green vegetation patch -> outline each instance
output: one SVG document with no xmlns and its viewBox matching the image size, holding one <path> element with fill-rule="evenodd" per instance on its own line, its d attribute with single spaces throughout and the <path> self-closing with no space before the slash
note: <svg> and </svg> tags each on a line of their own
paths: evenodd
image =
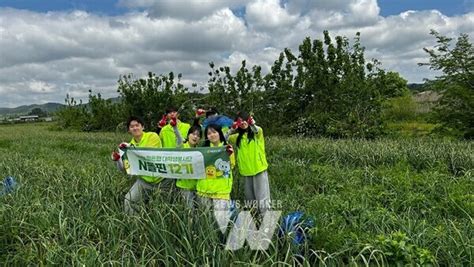
<svg viewBox="0 0 474 267">
<path fill-rule="evenodd" d="M 86 265 L 93 266 L 102 264 L 147 265 L 231 265 L 255 264 L 322 265 L 430 265 L 472 265 L 474 237 L 473 217 L 474 213 L 474 151 L 472 142 L 429 138 L 416 139 L 344 140 L 274 137 L 266 139 L 272 199 L 280 201 L 283 214 L 300 209 L 314 218 L 315 226 L 309 233 L 310 237 L 304 246 L 298 247 L 292 244 L 291 237 L 280 239 L 275 235 L 273 245 L 266 251 L 253 251 L 248 245 L 235 252 L 225 250 L 222 236 L 209 214 L 187 210 L 181 202 L 170 204 L 170 199 L 158 194 L 152 195 L 150 203 L 136 217 L 128 217 L 123 212 L 123 198 L 134 181 L 116 171 L 108 154 L 120 142 L 129 138 L 125 133 L 93 133 L 48 131 L 48 125 L 0 126 L 0 150 L 4 153 L 0 160 L 0 173 L 2 177 L 13 175 L 21 186 L 12 194 L 0 197 L 0 262 L 9 265 L 27 265 L 32 263 L 46 265 Z M 236 176 L 233 196 L 242 200 L 244 181 Z M 15 141 L 14 150 L 8 144 L 12 133 L 22 137 Z"/>
</svg>

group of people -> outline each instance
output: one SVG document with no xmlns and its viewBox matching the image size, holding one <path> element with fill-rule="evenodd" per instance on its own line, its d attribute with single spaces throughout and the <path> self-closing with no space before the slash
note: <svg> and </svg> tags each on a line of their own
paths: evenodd
<svg viewBox="0 0 474 267">
<path fill-rule="evenodd" d="M 267 171 L 268 165 L 266 158 L 264 137 L 262 128 L 256 125 L 254 118 L 246 112 L 240 112 L 236 115 L 234 120 L 219 114 L 215 108 L 197 110 L 192 125 L 181 121 L 179 117 L 178 109 L 170 106 L 157 124 L 156 132 L 145 132 L 144 122 L 141 118 L 134 116 L 130 117 L 127 122 L 127 128 L 132 137 L 131 142 L 119 144 L 121 147 L 126 146 L 157 148 L 192 148 L 201 146 L 206 147 L 225 147 L 228 152 L 232 169 L 237 166 L 239 173 L 245 181 L 245 197 L 248 202 L 254 202 L 261 214 L 270 209 L 270 197 L 269 180 Z M 217 210 L 229 210 L 233 183 L 232 170 L 228 178 L 172 179 L 149 176 L 139 176 L 125 197 L 124 206 L 126 214 L 134 214 L 139 203 L 144 201 L 152 190 L 172 192 L 178 191 L 190 208 L 199 205 Z M 115 150 L 112 154 L 112 159 L 117 162 L 119 169 L 124 170 L 119 153 Z"/>
</svg>

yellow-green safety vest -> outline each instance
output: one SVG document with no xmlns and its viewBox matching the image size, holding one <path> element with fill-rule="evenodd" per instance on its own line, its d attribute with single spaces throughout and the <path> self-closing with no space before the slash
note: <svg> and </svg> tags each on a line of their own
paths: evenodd
<svg viewBox="0 0 474 267">
<path fill-rule="evenodd" d="M 162 144 L 160 139 L 158 135 L 154 132 L 143 132 L 142 139 L 141 137 L 140 142 L 137 143 L 133 137 L 131 141 L 130 140 L 130 144 L 135 146 L 136 147 L 162 148 Z M 141 176 L 141 179 L 149 183 L 157 183 L 161 182 L 164 178 L 160 177 L 146 176 Z"/>
<path fill-rule="evenodd" d="M 215 167 L 211 166 L 206 167 L 206 179 L 201 179 L 197 181 L 196 190 L 198 195 L 202 197 L 206 197 L 214 199 L 222 199 L 229 200 L 232 189 L 233 182 L 232 171 L 235 165 L 235 159 L 234 154 L 231 154 L 230 157 L 231 170 L 229 178 L 219 177 L 216 176 L 217 171 Z M 224 145 L 222 142 L 219 147 Z M 211 148 L 215 146 L 211 144 Z"/>
<path fill-rule="evenodd" d="M 162 142 L 162 144 L 164 148 L 176 148 L 177 138 L 173 128 L 170 124 L 168 124 L 162 128 L 159 135 Z M 191 126 L 187 123 L 184 123 L 178 120 L 177 125 L 178 130 L 183 138 L 186 138 L 188 132 Z"/>
<path fill-rule="evenodd" d="M 196 189 L 197 181 L 199 180 L 193 179 L 178 179 L 176 182 L 176 186 L 179 188 L 187 190 L 195 191 Z M 190 146 L 188 142 L 187 142 L 183 144 L 182 148 L 190 148 Z"/>
<path fill-rule="evenodd" d="M 267 170 L 268 164 L 266 159 L 265 146 L 265 142 L 262 128 L 258 127 L 258 133 L 254 135 L 254 139 L 249 142 L 248 138 L 247 133 L 244 133 L 241 139 L 239 148 L 236 145 L 238 134 L 232 134 L 229 138 L 229 142 L 236 148 L 237 154 L 237 162 L 239 173 L 243 176 L 253 176 L 263 171 Z"/>
</svg>

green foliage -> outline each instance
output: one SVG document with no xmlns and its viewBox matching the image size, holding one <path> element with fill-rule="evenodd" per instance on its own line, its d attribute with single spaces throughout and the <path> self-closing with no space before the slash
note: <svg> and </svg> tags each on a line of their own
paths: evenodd
<svg viewBox="0 0 474 267">
<path fill-rule="evenodd" d="M 387 122 L 385 129 L 388 136 L 405 138 L 406 137 L 424 137 L 432 134 L 437 124 L 428 123 L 420 121 L 400 121 L 398 122 Z"/>
<path fill-rule="evenodd" d="M 424 123 L 425 118 L 418 117 L 416 104 L 410 97 L 406 81 L 398 73 L 382 70 L 377 60 L 366 62 L 359 32 L 352 41 L 342 36 L 331 37 L 328 31 L 324 31 L 323 40 L 305 38 L 298 48 L 297 54 L 285 48 L 271 67 L 271 72 L 264 75 L 260 66 L 247 66 L 247 61 L 243 60 L 240 67 L 234 74 L 228 66 L 217 66 L 211 61 L 206 95 L 190 91 L 181 83 L 181 74 L 175 78 L 173 71 L 166 75 L 157 75 L 150 72 L 143 78 L 134 78 L 132 74 L 121 76 L 118 82 L 121 103 L 114 105 L 96 96 L 90 95 L 91 108 L 86 112 L 79 110 L 59 113 L 62 126 L 91 130 L 109 130 L 114 129 L 113 125 L 125 120 L 130 114 L 143 117 L 149 130 L 154 128 L 168 106 L 178 106 L 182 120 L 190 122 L 196 107 L 215 107 L 223 114 L 233 117 L 239 111 L 244 110 L 250 112 L 267 133 L 303 136 L 320 136 L 336 138 L 374 138 L 385 134 L 392 124 L 404 121 L 418 121 Z M 449 70 L 449 75 L 443 78 L 443 82 L 455 80 L 457 85 L 444 93 L 439 112 L 449 124 L 451 129 L 469 136 L 472 119 L 472 93 L 467 92 L 458 84 L 466 79 L 449 77 L 456 71 Z M 431 51 L 433 57 L 432 66 L 447 64 L 436 52 Z M 447 107 L 453 108 L 452 103 L 457 103 L 456 112 L 447 112 Z M 471 48 L 464 38 L 460 45 L 464 48 Z M 73 117 L 78 117 L 78 122 L 69 121 Z M 456 59 L 461 52 L 458 48 L 455 53 Z M 75 108 L 69 104 L 67 110 Z"/>
<path fill-rule="evenodd" d="M 84 126 L 83 130 L 88 131 L 106 130 L 107 131 L 115 130 L 118 124 L 123 121 L 122 119 L 123 117 L 121 112 L 120 106 L 112 103 L 110 99 L 106 100 L 102 98 L 100 93 L 96 95 L 93 95 L 91 90 L 89 90 L 89 97 L 88 110 L 90 115 L 86 125 Z"/>
<path fill-rule="evenodd" d="M 251 71 L 247 68 L 245 59 L 242 63 L 240 68 L 235 75 L 232 75 L 230 68 L 228 66 L 216 68 L 213 62 L 210 63 L 211 70 L 209 73 L 210 78 L 208 83 L 209 97 L 206 102 L 210 106 L 216 107 L 221 113 L 225 113 L 231 115 L 231 117 L 241 110 L 251 111 L 255 114 L 262 114 L 264 105 L 261 104 L 264 87 L 263 88 L 264 82 L 261 73 L 261 66 L 253 66 Z"/>
<path fill-rule="evenodd" d="M 391 98 L 396 97 L 403 96 L 407 95 L 410 91 L 407 84 L 407 80 L 402 78 L 399 73 L 391 71 L 387 72 L 382 71 L 376 74 L 379 74 L 374 78 L 377 88 L 380 88 L 382 95 L 387 98 Z"/>
<path fill-rule="evenodd" d="M 408 121 L 413 120 L 417 117 L 416 110 L 416 104 L 412 97 L 410 92 L 406 92 L 404 95 L 388 99 L 383 103 L 382 116 L 383 120 L 391 122 Z"/>
<path fill-rule="evenodd" d="M 183 110 L 185 106 L 188 95 L 187 96 L 188 89 L 180 82 L 182 74 L 178 74 L 176 81 L 173 71 L 166 75 L 159 75 L 149 72 L 147 78 L 134 78 L 131 74 L 127 75 L 121 76 L 118 82 L 118 91 L 121 97 L 122 102 L 121 107 L 124 114 L 123 120 L 132 115 L 142 117 L 147 125 L 151 129 L 155 129 L 155 122 L 159 121 L 164 113 L 167 107 L 174 106 Z"/>
<path fill-rule="evenodd" d="M 82 103 L 81 100 L 78 105 L 77 100 L 67 94 L 65 101 L 66 106 L 59 109 L 56 113 L 58 120 L 58 124 L 60 128 L 65 129 L 85 130 L 85 127 L 90 119 L 90 115 L 86 108 Z"/>
<path fill-rule="evenodd" d="M 406 89 L 406 82 L 401 81 L 400 85 L 405 84 L 405 86 L 400 86 L 398 90 L 392 91 L 396 94 L 391 94 L 391 98 L 384 100 L 382 104 L 382 120 L 384 123 L 384 130 L 386 135 L 393 137 L 400 137 L 404 138 L 409 137 L 418 137 L 427 136 L 434 133 L 436 125 L 431 118 L 432 114 L 428 111 L 433 102 L 426 102 L 430 99 L 417 99 L 407 87 Z"/>
<path fill-rule="evenodd" d="M 470 139 L 474 138 L 474 47 L 470 41 L 468 34 L 460 34 L 453 48 L 452 39 L 441 35 L 432 29 L 431 33 L 437 40 L 437 44 L 433 49 L 423 48 L 430 56 L 430 63 L 420 63 L 420 65 L 427 65 L 431 69 L 441 71 L 442 75 L 431 81 L 431 87 L 436 88 L 442 95 L 439 101 L 438 105 L 435 109 L 438 120 L 442 123 L 441 127 L 445 132 L 449 132 L 453 135 Z"/>
<path fill-rule="evenodd" d="M 342 140 L 302 138 L 268 137 L 266 141 L 272 199 L 280 201 L 283 214 L 299 209 L 314 218 L 316 227 L 310 230 L 311 238 L 299 251 L 289 242 L 274 235 L 273 244 L 266 252 L 251 251 L 247 244 L 243 249 L 234 252 L 226 251 L 221 242 L 222 238 L 208 213 L 197 210 L 189 211 L 181 203 L 168 204 L 169 200 L 158 194 L 154 194 L 145 209 L 136 216 L 128 217 L 123 212 L 123 200 L 133 181 L 117 171 L 110 160 L 110 152 L 117 144 L 130 138 L 124 133 L 68 132 L 48 131 L 48 124 L 0 126 L 0 152 L 8 156 L 0 158 L 0 174 L 15 176 L 21 187 L 14 193 L 0 198 L 0 262 L 5 265 L 22 266 L 33 262 L 39 265 L 262 265 L 344 266 L 349 265 L 390 266 L 399 265 L 470 266 L 472 261 L 474 199 L 473 195 L 474 149 L 472 141 L 425 139 L 409 140 Z M 243 195 L 243 179 L 235 175 L 234 195 L 241 200 Z"/>
<path fill-rule="evenodd" d="M 377 75 L 370 68 L 366 68 L 363 48 L 360 43 L 360 36 L 358 32 L 351 47 L 345 37 L 336 36 L 336 46 L 332 42 L 327 30 L 324 34 L 324 48 L 321 41 L 314 41 L 312 45 L 308 38 L 299 46 L 300 54 L 296 63 L 297 71 L 296 83 L 301 88 L 295 88 L 300 92 L 298 113 L 308 114 L 310 124 L 317 124 L 320 131 L 315 134 L 336 137 L 356 137 L 371 138 L 380 133 L 381 124 L 379 116 L 380 106 L 380 92 L 373 82 L 371 77 Z"/>
<path fill-rule="evenodd" d="M 394 262 L 398 264 L 404 264 L 409 263 L 413 265 L 419 265 L 423 266 L 435 263 L 435 258 L 432 254 L 428 249 L 422 248 L 412 244 L 410 244 L 411 240 L 404 232 L 397 231 L 387 236 L 385 235 L 379 235 L 375 243 L 375 248 L 382 251 L 388 262 Z"/>
<path fill-rule="evenodd" d="M 67 95 L 66 102 L 67 106 L 57 114 L 61 128 L 67 128 L 78 129 L 86 131 L 93 131 L 100 130 L 111 131 L 124 127 L 120 127 L 130 115 L 141 116 L 145 121 L 147 129 L 154 129 L 156 121 L 161 118 L 167 107 L 174 106 L 178 107 L 181 111 L 185 110 L 190 111 L 193 109 L 192 104 L 187 97 L 193 97 L 184 86 L 180 83 L 181 75 L 178 75 L 177 82 L 172 72 L 167 75 L 156 75 L 150 72 L 147 78 L 136 79 L 131 75 L 121 76 L 118 82 L 118 89 L 121 101 L 118 103 L 114 103 L 109 99 L 103 99 L 100 93 L 95 95 L 89 90 L 89 100 L 88 104 L 77 104 L 77 101 Z M 189 119 L 191 114 L 187 114 Z"/>
<path fill-rule="evenodd" d="M 244 60 L 239 71 L 233 76 L 228 66 L 217 69 L 211 63 L 210 95 L 213 102 L 230 112 L 243 109 L 252 111 L 261 125 L 273 133 L 296 134 L 306 136 L 318 135 L 336 137 L 354 137 L 371 138 L 381 134 L 382 127 L 380 113 L 382 98 L 397 95 L 406 87 L 406 81 L 393 72 L 386 73 L 377 67 L 377 62 L 365 63 L 364 50 L 360 43 L 360 35 L 357 34 L 352 45 L 346 37 L 337 36 L 335 44 L 326 30 L 323 41 L 306 38 L 299 47 L 299 55 L 294 55 L 289 49 L 285 49 L 274 63 L 269 74 L 261 78 L 261 67 L 255 66 L 249 71 Z"/>
<path fill-rule="evenodd" d="M 111 100 L 106 100 L 102 98 L 101 94 L 94 95 L 90 89 L 89 92 L 89 104 L 82 104 L 81 100 L 78 105 L 76 100 L 68 95 L 65 100 L 66 106 L 58 111 L 56 115 L 58 118 L 58 124 L 61 129 L 72 129 L 86 131 L 93 131 L 104 130 L 108 131 L 115 130 L 117 126 L 123 119 L 122 113 L 119 105 L 113 104 Z"/>
</svg>

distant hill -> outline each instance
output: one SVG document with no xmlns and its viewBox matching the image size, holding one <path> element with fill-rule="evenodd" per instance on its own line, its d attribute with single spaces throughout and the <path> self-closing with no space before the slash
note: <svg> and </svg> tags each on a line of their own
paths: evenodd
<svg viewBox="0 0 474 267">
<path fill-rule="evenodd" d="M 13 108 L 0 108 L 0 115 L 4 116 L 11 115 L 23 115 L 27 114 L 32 110 L 35 108 L 39 108 L 49 113 L 55 111 L 59 108 L 65 105 L 57 103 L 47 103 L 41 105 L 35 104 L 29 105 L 25 105 Z"/>
<path fill-rule="evenodd" d="M 407 87 L 413 92 L 420 92 L 426 90 L 425 85 L 424 83 L 411 83 L 407 84 Z"/>
<path fill-rule="evenodd" d="M 19 106 L 14 108 L 1 108 L 0 106 L 0 116 L 22 115 L 25 115 L 35 108 L 39 108 L 49 113 L 54 112 L 60 108 L 65 106 L 64 104 L 56 103 L 47 103 L 40 105 L 36 104 Z M 120 97 L 113 97 L 115 98 L 110 98 L 107 100 L 111 100 L 112 103 L 118 103 L 122 100 L 121 99 Z M 88 102 L 83 105 L 88 105 Z"/>
</svg>

